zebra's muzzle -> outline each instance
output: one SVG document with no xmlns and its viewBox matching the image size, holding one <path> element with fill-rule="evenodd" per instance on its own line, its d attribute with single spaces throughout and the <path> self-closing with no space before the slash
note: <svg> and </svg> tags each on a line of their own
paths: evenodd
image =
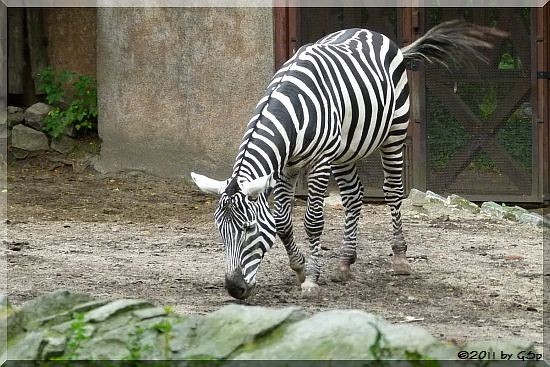
<svg viewBox="0 0 550 367">
<path fill-rule="evenodd" d="M 231 275 L 226 275 L 225 282 L 225 288 L 231 296 L 237 299 L 245 299 L 249 297 L 254 286 L 251 286 L 246 283 L 242 274 L 242 270 L 241 272 L 240 269 L 235 271 Z"/>
</svg>

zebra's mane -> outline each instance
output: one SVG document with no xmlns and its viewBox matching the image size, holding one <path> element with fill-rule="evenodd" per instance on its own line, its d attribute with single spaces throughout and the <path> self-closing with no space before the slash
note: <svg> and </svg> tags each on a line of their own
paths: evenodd
<svg viewBox="0 0 550 367">
<path fill-rule="evenodd" d="M 232 177 L 236 180 L 241 170 L 244 159 L 247 151 L 248 145 L 253 134 L 256 130 L 257 125 L 265 110 L 269 107 L 269 103 L 271 99 L 272 95 L 279 87 L 282 83 L 284 78 L 292 68 L 295 64 L 296 60 L 301 53 L 304 52 L 307 47 L 311 45 L 311 42 L 301 47 L 293 56 L 293 60 L 287 67 L 287 68 L 280 78 L 276 85 L 271 87 L 271 88 L 267 94 L 267 98 L 261 107 L 257 118 L 251 123 L 249 123 L 250 128 L 248 129 L 244 139 L 246 139 L 245 145 L 239 150 L 236 163 L 235 163 Z M 274 178 L 277 179 L 280 172 L 273 172 Z"/>
</svg>

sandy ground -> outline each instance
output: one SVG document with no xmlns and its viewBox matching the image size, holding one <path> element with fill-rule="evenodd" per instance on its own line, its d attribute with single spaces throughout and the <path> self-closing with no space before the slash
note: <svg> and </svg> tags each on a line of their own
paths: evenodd
<svg viewBox="0 0 550 367">
<path fill-rule="evenodd" d="M 101 297 L 122 297 L 145 298 L 187 313 L 206 313 L 234 301 L 223 289 L 223 248 L 213 222 L 215 200 L 182 183 L 134 173 L 105 176 L 88 170 L 78 175 L 68 166 L 40 157 L 10 163 L 8 170 L 8 234 L 7 249 L 9 297 L 12 303 L 17 305 L 35 296 L 61 287 L 89 293 Z M 319 300 L 302 300 L 299 287 L 280 242 L 267 254 L 259 273 L 256 293 L 248 300 L 247 304 L 278 307 L 297 305 L 311 312 L 339 308 L 355 308 L 380 314 L 391 322 L 411 322 L 424 327 L 443 340 L 462 342 L 466 340 L 520 338 L 542 345 L 542 305 L 543 301 L 542 252 L 542 230 L 509 222 L 473 219 L 438 218 L 424 219 L 406 212 L 404 216 L 404 224 L 414 275 L 406 277 L 392 276 L 390 268 L 391 257 L 389 212 L 384 205 L 365 205 L 360 226 L 358 262 L 353 267 L 354 278 L 346 284 L 331 282 L 330 275 L 334 252 L 339 246 L 344 215 L 340 205 L 326 207 L 326 224 L 322 249 L 323 273 L 321 277 L 322 292 Z M 298 200 L 295 212 L 298 238 L 305 245 L 305 236 L 300 218 L 304 210 L 303 202 Z"/>
</svg>

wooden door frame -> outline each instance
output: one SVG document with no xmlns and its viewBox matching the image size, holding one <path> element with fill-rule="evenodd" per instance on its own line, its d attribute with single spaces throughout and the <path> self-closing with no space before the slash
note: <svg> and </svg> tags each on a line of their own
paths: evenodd
<svg viewBox="0 0 550 367">
<path fill-rule="evenodd" d="M 539 163 L 542 171 L 539 180 L 540 187 L 542 188 L 542 198 L 547 205 L 550 201 L 550 79 L 537 78 L 536 83 L 538 98 L 536 111 L 537 115 L 537 125 L 539 133 L 538 139 L 539 145 Z M 550 2 L 543 7 L 536 9 L 536 29 L 535 33 L 536 61 L 537 71 L 544 72 L 550 72 Z"/>
<path fill-rule="evenodd" d="M 300 8 L 290 7 L 274 7 L 273 10 L 274 38 L 274 71 L 278 70 L 283 63 L 290 58 L 296 49 L 298 42 L 300 22 Z"/>
</svg>

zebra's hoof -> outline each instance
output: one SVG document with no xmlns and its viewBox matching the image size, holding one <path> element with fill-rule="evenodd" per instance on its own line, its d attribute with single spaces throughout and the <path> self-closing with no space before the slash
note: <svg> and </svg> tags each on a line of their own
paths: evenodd
<svg viewBox="0 0 550 367">
<path fill-rule="evenodd" d="M 405 255 L 394 255 L 393 260 L 393 275 L 411 275 L 412 271 L 411 267 L 408 261 L 407 260 Z"/>
<path fill-rule="evenodd" d="M 304 283 L 306 277 L 305 274 L 305 270 L 301 269 L 303 270 L 297 271 L 296 270 L 296 275 L 300 283 L 300 284 Z"/>
<path fill-rule="evenodd" d="M 301 284 L 302 296 L 303 297 L 309 299 L 319 298 L 320 293 L 320 289 L 319 285 L 315 283 L 310 280 L 306 280 Z"/>
<path fill-rule="evenodd" d="M 300 266 L 292 266 L 291 264 L 291 269 L 295 272 L 298 279 L 301 285 L 304 282 L 306 277 L 305 272 L 305 267 L 304 265 Z"/>
<path fill-rule="evenodd" d="M 338 263 L 335 268 L 333 273 L 331 279 L 336 282 L 345 282 L 350 280 L 351 278 L 351 271 L 350 266 L 346 264 Z"/>
</svg>

